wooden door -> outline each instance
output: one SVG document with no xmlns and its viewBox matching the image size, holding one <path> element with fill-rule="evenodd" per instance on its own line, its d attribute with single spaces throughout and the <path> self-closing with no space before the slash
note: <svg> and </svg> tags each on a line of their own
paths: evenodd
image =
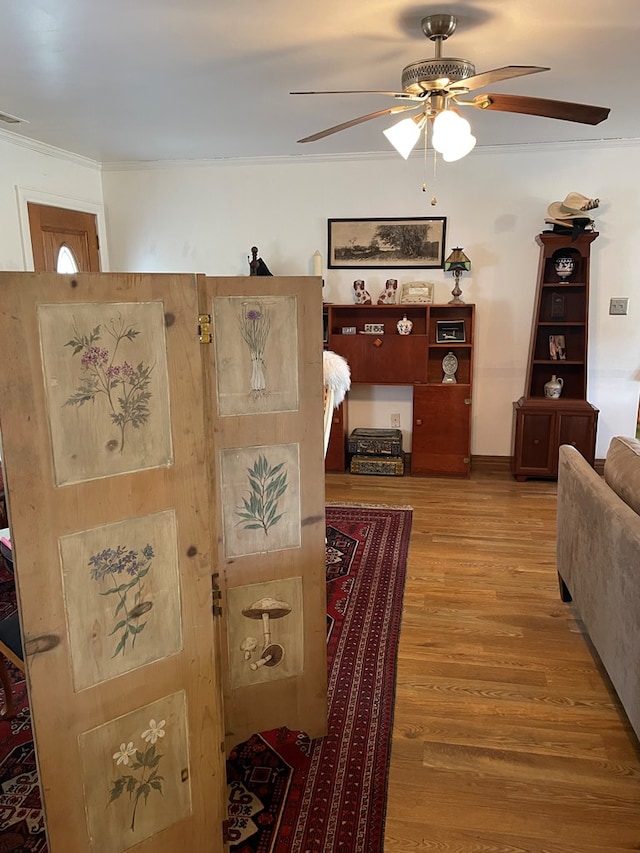
<svg viewBox="0 0 640 853">
<path fill-rule="evenodd" d="M 211 344 L 204 346 L 206 409 L 210 435 L 216 437 L 210 467 L 217 534 L 217 568 L 222 599 L 221 644 L 223 665 L 225 721 L 228 748 L 254 732 L 284 726 L 317 737 L 327 732 L 325 509 L 323 445 L 322 288 L 307 278 L 205 278 L 200 305 L 204 323 L 211 322 Z"/>
<path fill-rule="evenodd" d="M 99 246 L 95 215 L 90 213 L 28 202 L 29 224 L 35 271 L 50 272 L 57 272 L 60 252 L 64 247 L 72 254 L 79 272 L 100 272 Z"/>
<path fill-rule="evenodd" d="M 213 562 L 205 447 L 196 277 L 175 275 L 77 275 L 0 273 L 0 333 L 3 344 L 3 369 L 0 373 L 0 423 L 29 694 L 50 853 L 141 851 L 222 851 L 225 777 L 220 676 L 211 605 Z"/>
</svg>

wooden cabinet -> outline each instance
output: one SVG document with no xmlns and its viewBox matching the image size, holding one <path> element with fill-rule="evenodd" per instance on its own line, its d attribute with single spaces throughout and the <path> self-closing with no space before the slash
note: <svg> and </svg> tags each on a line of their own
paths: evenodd
<svg viewBox="0 0 640 853">
<path fill-rule="evenodd" d="M 396 304 L 392 305 L 328 305 L 328 347 L 346 358 L 350 367 L 352 384 L 409 385 L 413 387 L 413 431 L 411 473 L 437 475 L 449 474 L 468 475 L 470 468 L 470 436 L 475 305 Z M 443 358 L 451 351 L 457 360 L 456 382 L 444 383 Z M 410 335 L 399 335 L 396 323 L 405 316 L 414 324 Z M 366 332 L 364 327 L 381 326 L 380 333 Z M 342 430 L 336 429 L 336 435 L 347 435 L 345 424 Z"/>
<path fill-rule="evenodd" d="M 558 449 L 561 444 L 570 444 L 578 449 L 590 464 L 594 465 L 597 409 L 585 401 L 561 401 L 523 397 L 514 404 L 515 437 L 514 458 L 518 462 L 514 472 L 518 481 L 529 477 L 556 478 L 558 469 Z"/>
<path fill-rule="evenodd" d="M 590 463 L 594 463 L 598 409 L 586 401 L 590 252 L 591 244 L 598 236 L 597 232 L 583 233 L 572 241 L 570 236 L 546 231 L 536 238 L 541 250 L 538 274 L 538 280 L 524 396 L 514 403 L 513 473 L 520 481 L 530 477 L 553 478 L 557 476 L 558 452 L 560 444 L 570 444 L 578 448 Z M 554 375 L 564 382 L 560 398 L 552 399 L 545 397 L 545 385 Z M 558 258 L 570 258 L 571 273 L 564 275 L 558 272 Z"/>
</svg>

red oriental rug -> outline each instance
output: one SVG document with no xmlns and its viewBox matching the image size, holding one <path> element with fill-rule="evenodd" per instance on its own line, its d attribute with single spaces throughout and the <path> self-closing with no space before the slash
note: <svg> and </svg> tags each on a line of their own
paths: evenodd
<svg viewBox="0 0 640 853">
<path fill-rule="evenodd" d="M 328 736 L 310 741 L 304 733 L 282 729 L 259 733 L 232 750 L 227 762 L 231 851 L 238 853 L 383 853 L 388 765 L 391 745 L 397 656 L 412 509 L 346 505 L 326 507 L 327 539 L 326 549 L 329 717 Z"/>
<path fill-rule="evenodd" d="M 11 720 L 0 720 L 0 853 L 46 853 L 47 849 L 43 812 L 41 803 L 29 708 L 24 675 L 8 661 L 7 666 L 14 687 L 15 717 Z M 4 562 L 0 560 L 0 618 L 12 615 L 16 610 L 14 575 L 5 570 Z"/>
</svg>

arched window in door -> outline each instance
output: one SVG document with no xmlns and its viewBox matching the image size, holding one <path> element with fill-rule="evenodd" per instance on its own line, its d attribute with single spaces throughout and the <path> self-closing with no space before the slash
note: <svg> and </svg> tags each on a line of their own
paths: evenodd
<svg viewBox="0 0 640 853">
<path fill-rule="evenodd" d="M 79 267 L 76 259 L 71 249 L 64 243 L 60 248 L 56 263 L 56 272 L 63 274 L 74 274 L 79 272 Z"/>
</svg>

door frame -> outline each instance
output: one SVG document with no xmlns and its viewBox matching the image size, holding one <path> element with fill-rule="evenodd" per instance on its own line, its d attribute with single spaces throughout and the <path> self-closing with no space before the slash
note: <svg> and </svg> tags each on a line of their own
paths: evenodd
<svg viewBox="0 0 640 853">
<path fill-rule="evenodd" d="M 23 256 L 23 270 L 32 272 L 35 268 L 29 224 L 28 207 L 29 202 L 95 214 L 96 218 L 96 226 L 99 240 L 101 272 L 109 272 L 109 265 L 104 205 L 93 201 L 41 191 L 33 188 L 16 185 L 16 192 Z"/>
</svg>

